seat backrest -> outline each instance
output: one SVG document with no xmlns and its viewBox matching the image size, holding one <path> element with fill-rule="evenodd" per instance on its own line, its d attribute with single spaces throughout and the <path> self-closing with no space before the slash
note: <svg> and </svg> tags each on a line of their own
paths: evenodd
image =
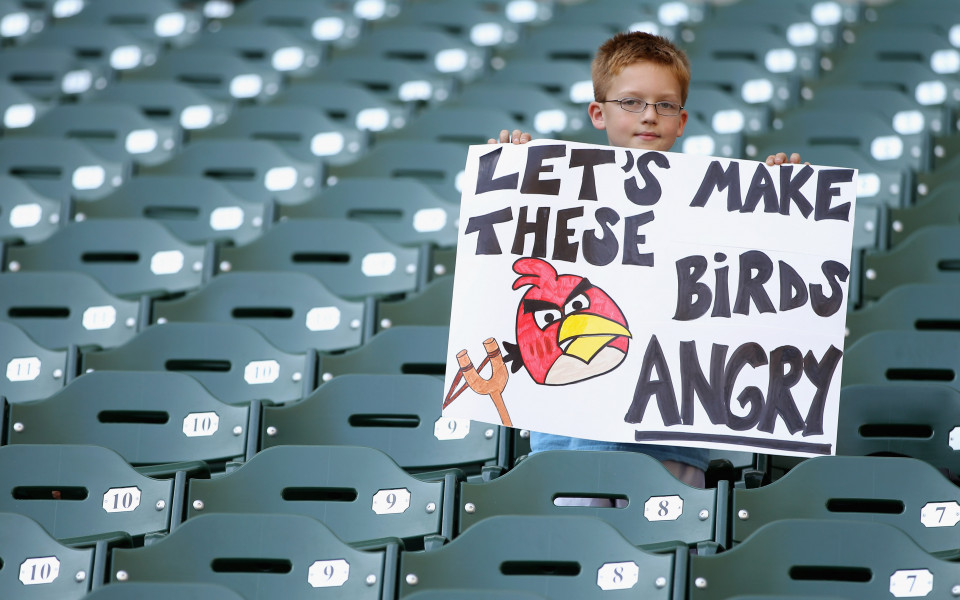
<svg viewBox="0 0 960 600">
<path fill-rule="evenodd" d="M 846 520 L 788 519 L 770 523 L 759 529 L 742 544 L 730 550 L 710 556 L 691 556 L 687 586 L 690 600 L 719 600 L 741 595 L 752 597 L 763 594 L 846 598 L 866 600 L 894 596 L 906 597 L 949 598 L 960 577 L 960 565 L 930 555 L 899 529 L 883 523 Z"/>
<path fill-rule="evenodd" d="M 454 467 L 475 475 L 485 464 L 495 464 L 499 459 L 500 428 L 464 419 L 441 417 L 442 383 L 439 378 L 421 375 L 344 374 L 325 383 L 304 400 L 282 406 L 265 406 L 261 423 L 261 446 L 266 448 L 288 444 L 328 444 L 370 446 L 386 453 L 401 467 L 410 471 L 427 471 Z"/>
<path fill-rule="evenodd" d="M 399 245 L 410 246 L 426 243 L 447 247 L 456 246 L 459 206 L 447 201 L 424 183 L 413 179 L 401 179 L 381 177 L 358 177 L 344 179 L 309 201 L 298 205 L 280 208 L 280 218 L 337 218 L 363 221 L 372 225 L 387 239 Z"/>
<path fill-rule="evenodd" d="M 59 226 L 61 206 L 59 201 L 42 196 L 17 177 L 0 175 L 0 185 L 5 190 L 0 200 L 0 242 L 13 242 L 36 243 L 48 238 Z"/>
<path fill-rule="evenodd" d="M 896 383 L 858 384 L 844 386 L 841 390 L 837 437 L 837 454 L 856 456 L 906 456 L 925 461 L 940 469 L 944 469 L 954 474 L 960 474 L 960 429 L 960 391 L 952 387 L 928 383 L 900 382 Z"/>
<path fill-rule="evenodd" d="M 130 161 L 140 164 L 157 164 L 169 159 L 176 150 L 179 130 L 167 125 L 161 125 L 151 121 L 133 106 L 121 103 L 81 103 L 77 104 L 61 104 L 44 113 L 28 130 L 23 131 L 20 135 L 48 136 L 58 138 L 80 140 L 96 153 L 119 163 Z"/>
<path fill-rule="evenodd" d="M 355 163 L 339 167 L 331 168 L 330 173 L 339 180 L 349 177 L 377 177 L 410 178 L 418 180 L 429 186 L 448 202 L 459 203 L 462 192 L 456 187 L 466 161 L 465 146 L 455 143 L 418 140 L 387 140 L 376 145 Z"/>
<path fill-rule="evenodd" d="M 205 247 L 183 243 L 158 222 L 147 219 L 99 219 L 67 224 L 42 243 L 26 246 L 10 248 L 7 254 L 7 270 L 16 272 L 45 271 L 79 271 L 97 278 L 112 295 L 124 298 L 138 298 L 143 294 L 156 296 L 184 292 L 201 286 Z"/>
<path fill-rule="evenodd" d="M 0 446 L 0 471 L 3 475 L 2 484 L 6 491 L 0 495 L 0 511 L 21 513 L 37 521 L 56 539 L 74 543 L 122 533 L 135 538 L 168 531 L 173 510 L 173 481 L 148 478 L 138 473 L 115 452 L 101 446 L 51 444 L 23 445 Z"/>
<path fill-rule="evenodd" d="M 336 376 L 348 373 L 425 374 L 443 377 L 446 366 L 446 352 L 448 340 L 448 327 L 440 326 L 400 326 L 384 330 L 372 337 L 362 347 L 340 354 L 325 354 L 320 357 L 319 373 L 321 381 L 328 381 Z"/>
<path fill-rule="evenodd" d="M 549 451 L 533 454 L 505 474 L 488 482 L 464 483 L 461 487 L 458 531 L 462 534 L 485 519 L 498 515 L 588 515 L 597 517 L 611 524 L 632 544 L 650 549 L 672 547 L 679 543 L 694 546 L 702 542 L 723 544 L 723 505 L 718 502 L 718 490 L 692 488 L 673 477 L 662 464 L 647 455 L 630 452 Z"/>
<path fill-rule="evenodd" d="M 134 79 L 171 80 L 189 84 L 205 94 L 222 101 L 249 101 L 264 102 L 277 93 L 282 82 L 282 75 L 268 66 L 246 60 L 223 48 L 206 48 L 190 46 L 183 48 L 173 49 L 162 54 L 151 68 L 130 73 L 127 77 Z"/>
<path fill-rule="evenodd" d="M 188 486 L 187 519 L 214 513 L 288 513 L 309 516 L 323 522 L 345 543 L 361 543 L 386 538 L 421 540 L 413 545 L 421 547 L 424 536 L 448 534 L 452 515 L 443 500 L 444 481 L 427 482 L 416 479 L 403 471 L 386 455 L 376 449 L 359 446 L 277 446 L 259 452 L 243 465 L 224 476 L 211 479 L 193 479 Z"/>
<path fill-rule="evenodd" d="M 0 512 L 0 563 L 3 567 L 0 571 L 0 593 L 4 598 L 43 599 L 55 599 L 72 600 L 86 597 L 93 579 L 94 548 L 71 548 L 61 544 L 50 536 L 41 525 L 29 517 L 10 512 Z"/>
<path fill-rule="evenodd" d="M 323 180 L 323 165 L 318 161 L 307 163 L 284 152 L 276 143 L 265 140 L 239 139 L 200 139 L 191 142 L 169 160 L 159 165 L 142 169 L 142 173 L 151 174 L 203 176 L 220 181 L 232 191 L 250 202 L 262 203 L 271 198 L 282 204 L 294 204 L 306 201 L 316 192 Z"/>
<path fill-rule="evenodd" d="M 641 596 L 650 599 L 673 598 L 674 553 L 653 554 L 634 546 L 610 525 L 596 518 L 584 516 L 499 516 L 484 520 L 450 543 L 434 551 L 406 552 L 401 554 L 399 598 L 406 598 L 418 590 L 457 587 L 468 587 L 473 589 L 529 591 L 558 599 L 580 599 Z"/>
<path fill-rule="evenodd" d="M 232 103 L 215 99 L 194 88 L 187 84 L 169 80 L 131 80 L 125 79 L 112 83 L 92 98 L 89 102 L 126 103 L 135 107 L 152 120 L 167 125 L 193 131 L 225 123 L 232 109 Z"/>
<path fill-rule="evenodd" d="M 68 271 L 56 272 L 44 272 L 0 273 L 0 318 L 14 322 L 40 344 L 51 349 L 66 349 L 71 345 L 107 348 L 123 344 L 135 335 L 140 321 L 140 305 L 137 301 L 120 299 L 107 292 L 97 280 L 85 273 Z M 70 294 L 62 294 L 63 290 L 70 290 Z"/>
<path fill-rule="evenodd" d="M 142 175 L 132 179 L 108 196 L 94 202 L 75 202 L 74 207 L 74 219 L 81 220 L 88 218 L 144 218 L 160 222 L 179 239 L 191 244 L 203 244 L 210 241 L 227 242 L 242 245 L 255 239 L 262 233 L 267 206 L 265 202 L 253 202 L 233 192 L 220 181 L 197 175 Z"/>
<path fill-rule="evenodd" d="M 81 371 L 117 370 L 128 371 L 178 371 L 192 376 L 203 384 L 214 396 L 229 404 L 241 404 L 256 399 L 267 399 L 276 402 L 284 402 L 301 398 L 306 390 L 312 390 L 314 376 L 312 354 L 290 354 L 277 349 L 252 327 L 235 323 L 218 323 L 208 322 L 192 323 L 178 322 L 148 327 L 124 345 L 114 349 L 84 353 L 81 359 Z"/>
<path fill-rule="evenodd" d="M 155 301 L 153 308 L 153 317 L 156 323 L 179 322 L 230 322 L 244 324 L 255 328 L 276 347 L 291 353 L 304 353 L 311 349 L 322 351 L 336 351 L 360 346 L 363 338 L 364 303 L 345 300 L 334 294 L 316 278 L 308 274 L 290 271 L 252 271 L 224 273 L 213 278 L 196 293 L 179 298 Z"/>
<path fill-rule="evenodd" d="M 148 465 L 201 460 L 216 464 L 232 458 L 243 458 L 246 452 L 248 407 L 227 405 L 210 394 L 198 381 L 184 374 L 168 372 L 103 371 L 90 373 L 77 378 L 57 393 L 42 401 L 11 405 L 7 438 L 9 444 L 92 444 L 107 447 L 117 452 L 131 465 Z"/>
<path fill-rule="evenodd" d="M 50 350 L 38 344 L 14 323 L 0 320 L 0 395 L 11 403 L 25 402 L 45 398 L 63 387 L 66 380 L 74 374 L 69 371 L 68 352 Z"/>
<path fill-rule="evenodd" d="M 347 597 L 362 600 L 380 600 L 383 587 L 394 585 L 387 577 L 390 567 L 386 560 L 387 551 L 362 551 L 348 546 L 317 520 L 301 515 L 279 514 L 222 514 L 206 515 L 187 520 L 171 534 L 151 545 L 134 549 L 117 548 L 113 551 L 110 577 L 112 586 L 117 582 L 205 582 L 229 587 L 247 600 L 264 600 L 280 598 L 295 600 L 316 598 L 320 588 L 330 588 L 333 597 Z"/>
<path fill-rule="evenodd" d="M 865 335 L 846 349 L 843 364 L 842 382 L 844 386 L 859 383 L 924 382 L 947 385 L 960 390 L 960 341 L 954 332 L 944 331 L 882 330 Z"/>
<path fill-rule="evenodd" d="M 18 177 L 44 196 L 60 201 L 72 198 L 94 200 L 104 197 L 120 186 L 126 177 L 129 164 L 114 161 L 96 154 L 79 140 L 49 137 L 10 137 L 0 140 L 0 174 Z"/>
<path fill-rule="evenodd" d="M 765 524 L 778 520 L 791 518 L 857 520 L 886 523 L 902 530 L 926 551 L 933 554 L 960 555 L 960 544 L 957 540 L 955 525 L 960 521 L 960 489 L 929 464 L 913 458 L 880 457 L 824 456 L 803 461 L 773 483 L 753 489 L 734 489 L 731 502 L 733 516 L 731 526 L 733 544 L 741 543 Z"/>
<path fill-rule="evenodd" d="M 401 247 L 383 238 L 372 226 L 362 222 L 345 219 L 296 219 L 278 223 L 265 232 L 259 239 L 243 247 L 226 247 L 221 249 L 219 265 L 221 271 L 261 271 L 288 270 L 304 272 L 315 276 L 336 295 L 353 299 L 407 292 L 416 289 L 419 254 L 418 249 Z"/>
<path fill-rule="evenodd" d="M 960 307 L 955 300 L 960 292 L 960 284 L 934 283 L 904 283 L 893 288 L 875 301 L 847 314 L 846 326 L 849 333 L 845 338 L 845 343 L 848 347 L 869 333 L 882 330 L 925 330 L 929 331 L 946 330 L 956 330 L 960 317 Z"/>
<path fill-rule="evenodd" d="M 387 329 L 394 326 L 413 325 L 421 325 L 444 326 L 449 325 L 454 277 L 438 277 L 426 285 L 421 291 L 411 294 L 400 300 L 381 300 L 377 306 L 376 325 L 377 330 Z"/>
</svg>

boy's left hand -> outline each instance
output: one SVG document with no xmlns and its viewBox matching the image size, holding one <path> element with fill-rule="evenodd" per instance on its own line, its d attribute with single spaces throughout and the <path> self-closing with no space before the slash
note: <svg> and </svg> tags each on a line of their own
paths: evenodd
<svg viewBox="0 0 960 600">
<path fill-rule="evenodd" d="M 768 166 L 772 166 L 791 163 L 795 164 L 799 164 L 803 161 L 798 153 L 792 153 L 788 158 L 787 153 L 781 152 L 774 155 L 771 155 L 766 158 L 765 162 Z M 804 164 L 809 164 L 808 162 Z"/>
</svg>

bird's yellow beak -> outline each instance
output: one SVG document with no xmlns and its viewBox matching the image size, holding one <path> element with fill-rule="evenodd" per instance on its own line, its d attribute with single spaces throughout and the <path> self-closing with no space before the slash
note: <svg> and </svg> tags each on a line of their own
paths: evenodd
<svg viewBox="0 0 960 600">
<path fill-rule="evenodd" d="M 591 314 L 573 314 L 566 318 L 561 325 L 558 335 L 558 345 L 563 348 L 566 341 L 571 340 L 564 350 L 565 354 L 574 356 L 588 364 L 598 352 L 615 338 L 621 336 L 631 338 L 630 332 L 620 324 L 604 317 Z"/>
</svg>

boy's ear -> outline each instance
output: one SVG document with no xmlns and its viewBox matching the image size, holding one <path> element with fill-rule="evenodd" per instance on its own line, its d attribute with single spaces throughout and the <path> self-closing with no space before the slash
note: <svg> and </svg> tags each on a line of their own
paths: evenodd
<svg viewBox="0 0 960 600">
<path fill-rule="evenodd" d="M 605 130 L 605 123 L 602 108 L 602 106 L 599 102 L 593 101 L 588 106 L 588 113 L 595 129 L 601 130 Z"/>
</svg>

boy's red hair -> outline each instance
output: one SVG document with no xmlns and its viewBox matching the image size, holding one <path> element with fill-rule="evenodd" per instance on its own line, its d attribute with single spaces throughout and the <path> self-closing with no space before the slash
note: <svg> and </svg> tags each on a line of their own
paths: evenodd
<svg viewBox="0 0 960 600">
<path fill-rule="evenodd" d="M 626 67 L 636 63 L 647 61 L 667 67 L 673 71 L 681 87 L 681 104 L 685 104 L 689 90 L 690 74 L 690 65 L 685 53 L 664 37 L 643 32 L 617 33 L 600 46 L 592 63 L 592 75 L 595 100 L 600 101 L 605 100 L 612 80 Z"/>
</svg>

